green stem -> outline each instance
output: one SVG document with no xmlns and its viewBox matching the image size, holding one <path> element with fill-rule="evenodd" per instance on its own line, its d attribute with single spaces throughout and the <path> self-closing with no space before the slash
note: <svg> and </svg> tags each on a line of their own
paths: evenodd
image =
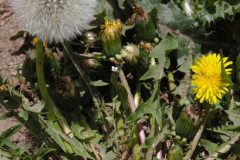
<svg viewBox="0 0 240 160">
<path fill-rule="evenodd" d="M 176 124 L 174 120 L 172 114 L 173 116 L 173 106 L 170 110 L 169 108 L 169 112 L 167 112 L 168 117 L 172 126 L 176 126 Z"/>
<path fill-rule="evenodd" d="M 210 107 L 212 106 L 208 105 L 205 111 L 205 115 L 203 119 L 203 121 L 198 130 L 198 131 L 195 136 L 193 140 L 190 145 L 190 147 L 186 154 L 184 158 L 184 160 L 189 160 L 192 156 L 197 146 L 202 134 L 206 124 L 210 110 Z"/>
<path fill-rule="evenodd" d="M 136 109 L 136 105 L 135 104 L 134 99 L 129 86 L 124 73 L 122 69 L 120 69 L 119 72 L 119 77 L 122 84 L 126 90 L 128 95 L 128 103 L 132 113 L 134 113 Z"/>
<path fill-rule="evenodd" d="M 63 116 L 59 110 L 56 106 L 50 95 L 46 86 L 46 84 L 44 72 L 44 47 L 42 43 L 39 43 L 37 47 L 36 64 L 37 76 L 40 93 L 43 99 L 46 103 L 47 108 L 48 114 L 50 119 L 53 120 L 55 115 L 64 133 L 67 135 L 71 133 L 71 130 L 66 120 Z"/>
<path fill-rule="evenodd" d="M 131 112 L 134 113 L 137 107 L 135 103 L 134 99 L 129 86 L 125 75 L 121 67 L 119 70 L 119 77 L 122 85 L 123 85 L 127 92 L 128 96 L 128 102 Z M 139 122 L 137 124 L 138 134 L 139 142 L 140 144 L 144 144 L 145 142 L 146 137 L 143 128 L 142 130 L 143 124 Z"/>
<path fill-rule="evenodd" d="M 167 77 L 168 77 L 169 85 L 169 89 L 171 92 L 175 90 L 176 86 L 174 82 L 174 77 L 172 72 L 168 72 Z"/>
<path fill-rule="evenodd" d="M 136 92 L 134 96 L 134 100 L 136 107 L 139 105 L 141 97 L 141 95 L 140 91 L 141 85 L 138 83 L 137 85 Z"/>
<path fill-rule="evenodd" d="M 71 130 L 65 118 L 61 113 L 55 104 L 50 95 L 46 86 L 46 84 L 44 72 L 44 48 L 43 43 L 38 43 L 36 53 L 36 67 L 38 83 L 40 93 L 43 99 L 46 103 L 46 108 L 48 116 L 49 119 L 54 121 L 56 120 L 55 117 L 56 117 L 60 126 L 65 134 L 68 135 L 71 133 Z"/>
</svg>

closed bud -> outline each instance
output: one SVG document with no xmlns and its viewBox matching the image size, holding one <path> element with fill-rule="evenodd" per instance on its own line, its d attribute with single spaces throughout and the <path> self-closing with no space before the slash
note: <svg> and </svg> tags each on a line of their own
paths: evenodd
<svg viewBox="0 0 240 160">
<path fill-rule="evenodd" d="M 156 29 L 151 18 L 140 6 L 136 5 L 133 8 L 135 16 L 135 28 L 138 38 L 139 38 L 144 41 L 150 42 L 154 41 L 154 39 L 157 35 Z"/>
<path fill-rule="evenodd" d="M 179 135 L 188 139 L 188 140 L 192 140 L 195 135 L 197 132 L 200 125 L 202 121 L 203 115 L 203 108 L 202 108 L 197 105 L 193 105 L 188 107 L 187 107 L 183 109 L 177 121 L 176 126 L 176 131 L 177 135 Z"/>
<path fill-rule="evenodd" d="M 84 41 L 89 45 L 93 45 L 95 42 L 97 38 L 97 35 L 95 33 L 91 32 L 85 32 L 84 35 Z"/>
<path fill-rule="evenodd" d="M 121 61 L 122 61 L 123 57 L 121 54 L 116 54 L 115 56 L 116 60 Z"/>
<path fill-rule="evenodd" d="M 36 56 L 35 52 L 34 52 L 30 50 L 29 50 L 23 63 L 22 70 L 22 74 L 25 78 L 27 81 L 32 82 L 36 80 Z M 35 41 L 37 41 L 36 39 Z"/>
<path fill-rule="evenodd" d="M 167 158 L 169 160 L 182 160 L 183 158 L 183 153 L 182 149 L 178 146 L 174 145 L 176 146 L 171 147 L 171 148 L 168 153 Z"/>
<path fill-rule="evenodd" d="M 43 43 L 43 46 L 46 47 L 47 47 L 47 42 L 46 41 L 42 42 L 36 37 L 34 39 L 33 37 L 32 44 L 32 45 L 36 47 L 39 43 Z"/>
<path fill-rule="evenodd" d="M 103 48 L 104 53 L 109 57 L 111 57 L 115 56 L 115 55 L 120 53 L 121 49 L 121 37 L 122 25 L 120 21 L 121 20 L 117 20 L 109 21 L 106 17 L 105 19 L 105 25 L 104 23 L 101 27 L 101 40 Z"/>
<path fill-rule="evenodd" d="M 36 54 L 34 50 L 29 50 L 27 53 L 26 57 L 23 63 L 22 70 L 22 74 L 25 79 L 30 82 L 35 82 L 37 80 L 36 67 Z M 51 73 L 52 61 L 50 57 L 46 54 L 44 56 L 44 73 L 46 73 L 46 78 L 47 78 L 51 77 Z"/>
<path fill-rule="evenodd" d="M 79 90 L 76 88 L 72 79 L 70 76 L 64 76 L 60 78 L 58 78 L 56 79 L 56 83 L 53 89 L 51 89 L 51 94 L 58 106 L 59 106 L 64 109 L 69 111 L 73 110 L 78 107 L 79 107 L 80 103 L 80 98 L 79 100 L 80 95 Z"/>
<path fill-rule="evenodd" d="M 83 62 L 81 64 L 82 68 L 86 70 L 93 70 L 101 66 L 101 65 L 98 61 L 97 59 L 87 59 L 83 60 Z"/>
</svg>

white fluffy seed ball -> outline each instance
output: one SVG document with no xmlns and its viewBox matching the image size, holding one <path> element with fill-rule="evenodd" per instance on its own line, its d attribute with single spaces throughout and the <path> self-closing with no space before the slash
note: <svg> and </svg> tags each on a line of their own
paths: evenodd
<svg viewBox="0 0 240 160">
<path fill-rule="evenodd" d="M 94 20 L 94 16 L 96 11 L 96 0 L 11 0 L 11 5 L 14 11 L 19 18 L 22 25 L 25 26 L 27 31 L 32 34 L 36 36 L 43 41 L 52 42 L 56 43 L 61 42 L 68 41 L 74 38 L 78 35 L 81 35 L 82 31 L 88 28 L 91 21 Z"/>
</svg>

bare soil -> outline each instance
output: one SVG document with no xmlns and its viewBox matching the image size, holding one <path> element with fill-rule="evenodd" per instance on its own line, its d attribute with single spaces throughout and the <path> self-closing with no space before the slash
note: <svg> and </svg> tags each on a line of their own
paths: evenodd
<svg viewBox="0 0 240 160">
<path fill-rule="evenodd" d="M 23 43 L 24 39 L 18 39 L 14 41 L 9 40 L 11 39 L 9 38 L 20 30 L 20 28 L 16 20 L 16 18 L 14 14 L 10 10 L 9 4 L 7 0 L 1 0 L 4 1 L 0 5 L 0 58 L 0 73 L 4 75 L 13 79 L 14 79 L 17 74 L 18 69 L 21 65 L 25 56 L 24 54 L 19 52 L 15 54 L 19 49 Z"/>
<path fill-rule="evenodd" d="M 10 40 L 10 37 L 16 33 L 20 30 L 20 26 L 18 24 L 15 16 L 11 10 L 10 11 L 9 0 L 0 0 L 0 74 L 8 78 L 15 83 L 19 83 L 16 77 L 19 69 L 21 66 L 23 62 L 25 55 L 24 53 L 17 52 L 22 45 L 24 40 L 20 39 L 13 41 Z M 30 143 L 32 142 L 32 138 L 30 138 L 29 133 L 26 128 L 22 128 L 21 130 L 12 137 L 13 142 L 14 142 L 21 145 L 22 144 Z M 15 118 L 11 118 L 4 120 L 0 120 L 0 133 L 12 126 L 13 126 L 19 123 Z M 0 115 L 4 114 L 6 111 L 1 105 L 0 108 Z"/>
</svg>

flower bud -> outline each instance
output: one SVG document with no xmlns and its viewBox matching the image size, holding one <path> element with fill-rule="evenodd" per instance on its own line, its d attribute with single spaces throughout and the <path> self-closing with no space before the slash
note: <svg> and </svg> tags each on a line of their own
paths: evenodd
<svg viewBox="0 0 240 160">
<path fill-rule="evenodd" d="M 138 46 L 137 46 L 133 44 L 129 44 L 123 48 L 121 52 L 121 54 L 124 59 L 125 60 L 130 63 L 132 64 L 136 64 L 138 59 L 140 55 L 139 49 Z"/>
<path fill-rule="evenodd" d="M 183 158 L 183 152 L 181 148 L 181 147 L 174 145 L 176 146 L 171 147 L 171 148 L 168 153 L 167 158 L 169 160 L 182 160 Z"/>
<path fill-rule="evenodd" d="M 36 47 L 38 44 L 39 43 L 43 43 L 43 46 L 46 47 L 47 47 L 47 42 L 41 42 L 36 36 L 34 39 L 33 37 L 32 44 L 32 45 Z"/>
<path fill-rule="evenodd" d="M 83 36 L 84 36 L 84 41 L 89 45 L 93 45 L 97 39 L 97 35 L 95 33 L 91 32 L 85 32 Z"/>
<path fill-rule="evenodd" d="M 101 40 L 103 48 L 104 53 L 108 56 L 111 57 L 115 56 L 115 55 L 120 53 L 121 49 L 121 37 L 122 25 L 120 21 L 121 20 L 117 20 L 109 21 L 106 17 L 105 19 L 105 25 L 104 23 L 101 27 Z"/>
<path fill-rule="evenodd" d="M 32 82 L 36 80 L 36 59 L 35 61 L 36 56 L 35 52 L 34 52 L 30 50 L 29 50 L 23 63 L 22 70 L 22 75 L 24 76 L 27 81 Z M 36 42 L 35 42 L 33 43 L 38 43 Z M 35 41 L 37 41 L 36 39 Z"/>
<path fill-rule="evenodd" d="M 179 136 L 187 138 L 188 140 L 192 140 L 195 135 L 197 132 L 200 125 L 201 124 L 204 112 L 202 111 L 205 110 L 197 105 L 193 105 L 188 107 L 187 107 L 183 109 L 176 123 L 176 132 Z"/>
<path fill-rule="evenodd" d="M 70 76 L 64 76 L 56 80 L 56 83 L 53 89 L 51 89 L 51 94 L 55 101 L 57 105 L 64 109 L 69 111 L 74 109 L 78 107 L 80 104 L 80 98 L 79 100 L 80 94 L 77 88 L 76 88 L 72 79 Z"/>
<path fill-rule="evenodd" d="M 22 70 L 22 74 L 24 78 L 25 76 L 26 81 L 33 82 L 35 82 L 37 80 L 36 67 L 36 54 L 34 50 L 29 50 L 27 53 L 26 57 L 23 63 Z M 52 61 L 48 55 L 46 53 L 44 56 L 44 73 L 46 73 L 46 78 L 47 78 L 51 77 L 51 73 Z"/>
<path fill-rule="evenodd" d="M 82 61 L 84 62 L 81 63 L 82 68 L 86 70 L 86 71 L 93 70 L 94 70 L 102 65 L 101 64 L 100 61 L 99 63 L 97 59 L 86 59 Z"/>
<path fill-rule="evenodd" d="M 151 19 L 151 18 L 140 6 L 136 5 L 133 8 L 135 16 L 135 27 L 136 33 L 139 39 L 149 42 L 154 41 L 154 39 L 157 35 L 156 29 Z"/>
</svg>

